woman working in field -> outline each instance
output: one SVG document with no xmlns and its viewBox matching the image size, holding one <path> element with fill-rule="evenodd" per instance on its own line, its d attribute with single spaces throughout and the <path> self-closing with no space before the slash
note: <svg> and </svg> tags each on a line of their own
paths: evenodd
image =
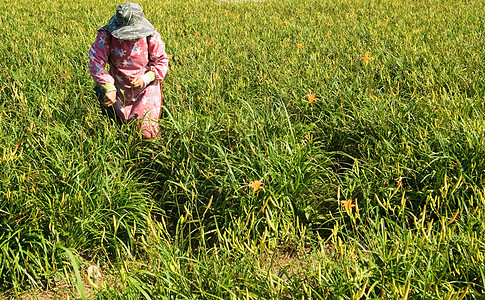
<svg viewBox="0 0 485 300">
<path fill-rule="evenodd" d="M 90 73 L 97 85 L 97 94 L 108 115 L 121 123 L 136 120 L 144 138 L 154 138 L 158 132 L 158 123 L 162 102 L 162 95 L 159 81 L 163 81 L 168 69 L 168 57 L 165 51 L 165 47 L 160 35 L 148 20 L 144 17 L 142 8 L 136 3 L 128 2 L 118 6 L 115 16 L 110 19 L 108 24 L 98 29 L 98 34 L 89 52 L 90 59 L 89 66 Z M 109 74 L 105 69 L 107 62 L 109 66 Z"/>
</svg>

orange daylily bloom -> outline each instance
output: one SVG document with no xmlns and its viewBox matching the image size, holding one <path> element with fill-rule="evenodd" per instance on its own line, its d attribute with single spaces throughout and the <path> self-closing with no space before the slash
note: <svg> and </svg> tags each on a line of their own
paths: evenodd
<svg viewBox="0 0 485 300">
<path fill-rule="evenodd" d="M 308 94 L 304 96 L 308 97 L 308 103 L 311 103 L 318 100 L 318 99 L 314 97 L 316 96 L 315 93 L 311 93 L 313 94 Z"/>
<path fill-rule="evenodd" d="M 199 36 L 199 32 L 197 32 L 193 35 L 196 37 Z"/>
<path fill-rule="evenodd" d="M 210 42 L 209 40 L 207 43 L 208 46 L 211 46 L 212 44 L 211 40 Z"/>
<path fill-rule="evenodd" d="M 324 37 L 329 38 L 330 37 L 330 33 L 328 33 L 324 35 L 326 36 Z"/>
<path fill-rule="evenodd" d="M 326 26 L 329 27 L 331 25 L 330 22 L 326 22 Z"/>
<path fill-rule="evenodd" d="M 303 48 L 303 45 L 298 43 L 296 44 L 297 48 Z"/>
<path fill-rule="evenodd" d="M 352 203 L 352 199 L 348 199 L 350 200 L 344 200 L 340 201 L 342 206 L 348 211 L 352 212 L 352 208 L 355 207 L 357 208 L 357 203 Z"/>
<path fill-rule="evenodd" d="M 259 189 L 263 189 L 263 190 L 265 189 L 261 186 L 263 186 L 263 182 L 262 184 L 259 180 L 253 180 L 255 181 L 251 181 L 248 185 L 248 187 L 252 187 L 253 189 L 253 194 L 255 194 Z"/>
<path fill-rule="evenodd" d="M 361 57 L 360 59 L 364 61 L 365 65 L 366 64 L 370 61 L 374 60 L 374 58 L 372 57 Z"/>
<path fill-rule="evenodd" d="M 288 23 L 288 21 L 286 20 L 283 22 L 286 26 Z"/>
<path fill-rule="evenodd" d="M 167 55 L 169 59 L 170 61 L 173 57 L 174 56 L 170 54 Z"/>
<path fill-rule="evenodd" d="M 229 12 L 229 10 L 225 10 L 225 13 L 228 14 Z"/>
</svg>

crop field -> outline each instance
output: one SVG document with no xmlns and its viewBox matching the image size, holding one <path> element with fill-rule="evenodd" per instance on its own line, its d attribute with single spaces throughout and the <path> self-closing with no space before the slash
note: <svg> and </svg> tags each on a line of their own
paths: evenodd
<svg viewBox="0 0 485 300">
<path fill-rule="evenodd" d="M 484 299 L 485 290 L 485 2 L 477 0 L 272 0 L 260 1 L 166 0 L 140 1 L 146 16 L 161 34 L 170 58 L 169 71 L 163 84 L 164 102 L 158 138 L 144 141 L 131 125 L 115 126 L 103 116 L 93 90 L 94 83 L 88 72 L 88 51 L 99 27 L 107 23 L 121 1 L 1 0 L 0 11 L 0 299 Z"/>
</svg>

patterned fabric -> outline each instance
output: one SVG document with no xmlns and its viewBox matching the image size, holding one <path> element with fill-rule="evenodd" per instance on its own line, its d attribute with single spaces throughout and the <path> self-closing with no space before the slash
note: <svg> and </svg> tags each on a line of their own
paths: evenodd
<svg viewBox="0 0 485 300">
<path fill-rule="evenodd" d="M 102 27 L 97 31 L 109 31 L 115 38 L 125 40 L 135 40 L 144 37 L 153 35 L 156 31 L 152 25 L 144 16 L 142 8 L 136 3 L 128 2 L 118 6 L 116 13 L 109 21 L 107 25 Z"/>
<path fill-rule="evenodd" d="M 102 87 L 109 83 L 114 84 L 117 90 L 117 101 L 113 106 L 118 116 L 125 122 L 136 119 L 141 121 L 142 132 L 146 138 L 153 138 L 158 132 L 158 122 L 162 102 L 160 86 L 159 82 L 163 80 L 168 70 L 168 57 L 165 51 L 165 47 L 158 32 L 151 37 L 134 40 L 121 40 L 114 37 L 107 31 L 99 31 L 95 41 L 91 47 L 89 53 L 90 58 L 89 65 L 89 71 L 95 82 Z M 153 70 L 156 79 L 144 88 L 132 88 L 130 82 L 135 78 L 142 75 Z M 104 69 L 109 63 L 109 73 Z"/>
</svg>

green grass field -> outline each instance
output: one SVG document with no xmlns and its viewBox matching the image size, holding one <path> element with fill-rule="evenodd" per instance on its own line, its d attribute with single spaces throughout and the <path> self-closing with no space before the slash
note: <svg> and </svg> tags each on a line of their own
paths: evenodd
<svg viewBox="0 0 485 300">
<path fill-rule="evenodd" d="M 102 117 L 87 67 L 89 49 L 99 27 L 107 22 L 120 2 L 93 1 L 3 0 L 0 9 L 0 298 L 47 299 L 484 299 L 485 290 L 485 1 L 418 0 L 414 1 L 382 0 L 281 0 L 229 2 L 202 0 L 140 1 L 146 16 L 161 34 L 171 58 L 170 70 L 163 85 L 164 99 L 160 138 L 144 142 L 129 125 L 119 129 Z M 95 277 L 95 265 L 103 277 Z"/>
</svg>

